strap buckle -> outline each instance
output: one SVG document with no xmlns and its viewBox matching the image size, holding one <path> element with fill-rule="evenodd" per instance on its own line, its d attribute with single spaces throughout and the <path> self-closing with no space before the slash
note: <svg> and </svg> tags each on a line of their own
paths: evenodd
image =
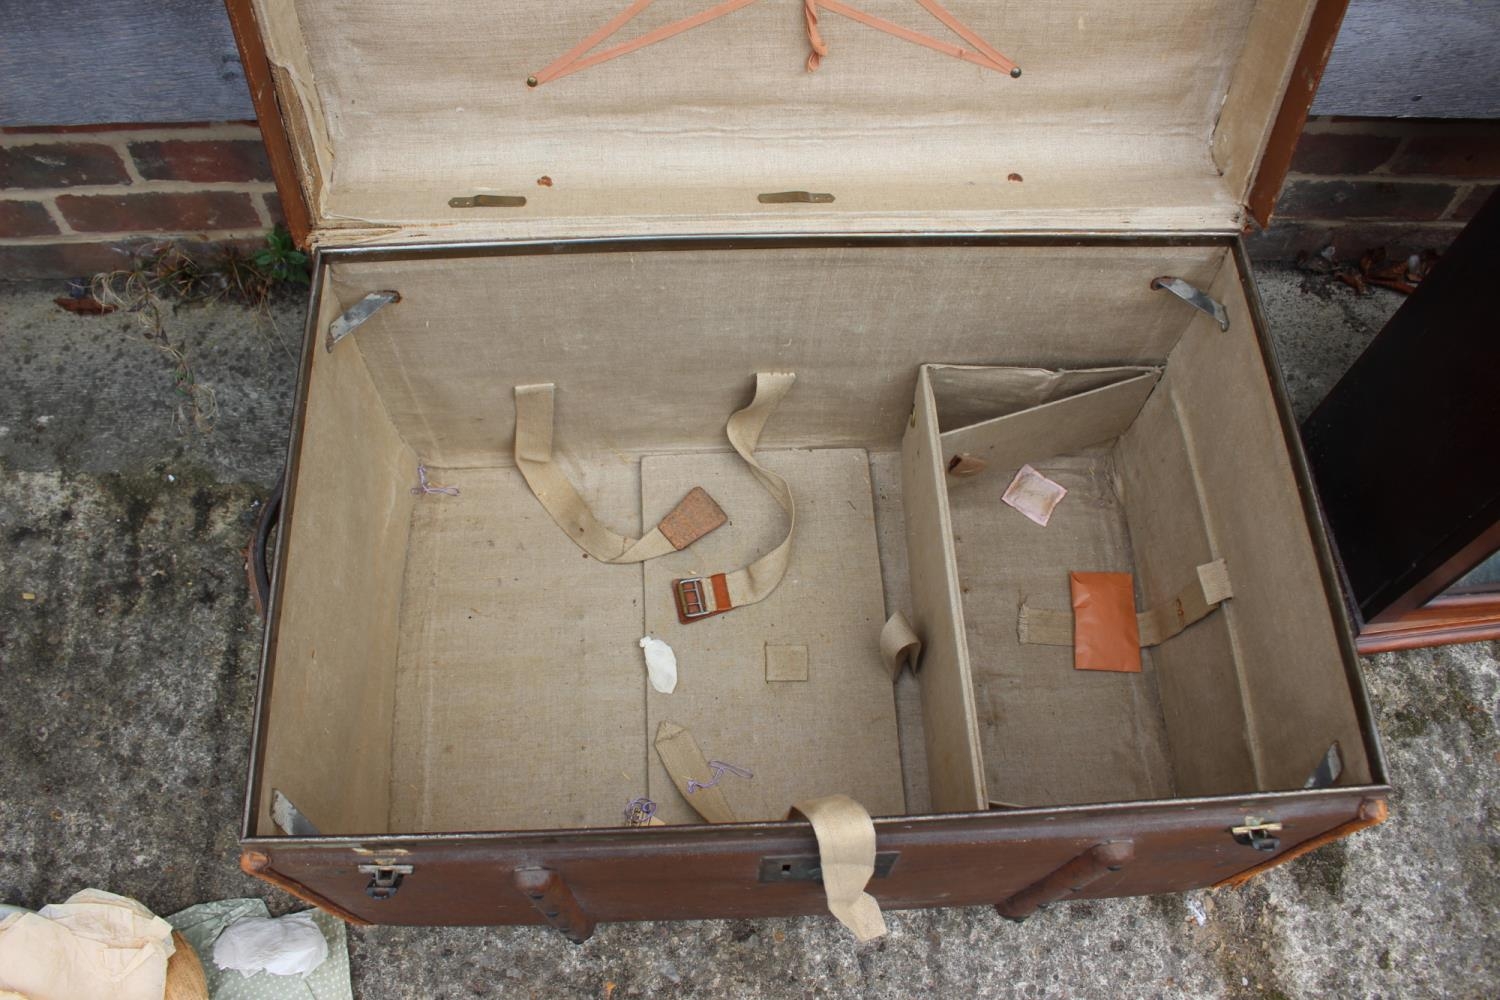
<svg viewBox="0 0 1500 1000">
<path fill-rule="evenodd" d="M 712 609 L 708 606 L 702 577 L 682 578 L 675 582 L 674 590 L 679 616 L 684 622 L 712 614 Z"/>
</svg>

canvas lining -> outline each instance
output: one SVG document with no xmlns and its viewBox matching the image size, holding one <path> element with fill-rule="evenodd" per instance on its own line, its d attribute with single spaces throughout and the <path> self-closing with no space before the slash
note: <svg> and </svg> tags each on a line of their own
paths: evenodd
<svg viewBox="0 0 1500 1000">
<path fill-rule="evenodd" d="M 524 86 L 526 76 L 599 26 L 616 9 L 606 4 L 510 4 L 483 12 L 449 1 L 423 5 L 257 0 L 259 18 L 321 239 L 349 242 L 381 237 L 494 238 L 611 232 L 736 231 L 772 224 L 801 231 L 943 227 L 1015 230 L 1232 230 L 1286 82 L 1314 0 L 1156 0 L 1127 7 L 1098 0 L 954 6 L 953 11 L 1026 68 L 1018 81 L 837 19 L 823 29 L 834 49 L 819 73 L 805 73 L 806 38 L 799 3 L 761 2 L 650 50 L 535 89 Z M 831 191 L 838 199 L 826 212 L 760 208 L 757 193 L 790 189 Z M 449 199 L 479 192 L 525 196 L 525 208 L 481 213 L 448 207 Z M 639 18 L 641 32 L 702 8 L 695 0 L 662 0 Z M 910 26 L 927 17 L 907 0 L 864 0 L 868 12 Z"/>
<path fill-rule="evenodd" d="M 1057 248 L 1053 247 L 797 250 L 337 263 L 322 322 L 368 290 L 396 285 L 404 296 L 331 352 L 314 350 L 312 391 L 345 400 L 310 404 L 289 550 L 286 593 L 261 772 L 262 802 L 279 786 L 328 834 L 510 828 L 610 824 L 647 775 L 644 672 L 637 643 L 646 617 L 607 625 L 625 593 L 607 594 L 597 637 L 632 690 L 583 713 L 610 726 L 612 706 L 630 707 L 631 763 L 598 776 L 588 760 L 623 759 L 560 707 L 527 729 L 494 700 L 510 664 L 495 665 L 514 632 L 523 650 L 537 628 L 491 623 L 488 639 L 466 638 L 465 587 L 490 587 L 481 567 L 526 566 L 540 588 L 571 579 L 581 601 L 604 572 L 633 573 L 638 597 L 642 568 L 595 565 L 556 530 L 509 461 L 512 386 L 553 378 L 572 401 L 558 412 L 557 459 L 601 518 L 620 531 L 638 531 L 641 461 L 735 463 L 722 442 L 724 413 L 743 400 L 748 374 L 779 359 L 799 372 L 798 385 L 767 429 L 767 451 L 810 445 L 868 449 L 874 499 L 864 537 L 876 539 L 885 599 L 870 606 L 872 649 L 887 613 L 908 610 L 926 645 L 920 670 L 887 692 L 887 750 L 901 758 L 896 790 L 908 812 L 985 810 L 990 801 L 1040 805 L 1163 794 L 1200 795 L 1297 788 L 1329 741 L 1340 739 L 1349 783 L 1369 780 L 1359 724 L 1238 273 L 1219 247 Z M 943 623 L 958 606 L 980 623 L 1002 611 L 1013 640 L 1017 602 L 979 609 L 973 567 L 1004 567 L 1012 533 L 1023 528 L 1058 543 L 1059 607 L 1066 607 L 1066 545 L 1101 536 L 1137 576 L 1139 607 L 1151 606 L 1192 567 L 1222 556 L 1234 577 L 1234 599 L 1148 654 L 1151 689 L 1123 692 L 1110 723 L 1144 735 L 1144 749 L 1105 794 L 1054 776 L 1028 789 L 1013 755 L 982 728 L 1026 701 L 989 698 L 986 659 L 968 677 L 942 667 L 973 635 Z M 912 420 L 938 441 L 938 410 L 915 394 L 916 365 L 935 358 L 972 365 L 1163 369 L 1159 382 L 1114 444 L 1073 453 L 1085 466 L 1038 466 L 1074 489 L 1056 516 L 1098 515 L 1099 528 L 1038 527 L 997 502 L 1003 477 L 945 484 L 940 454 L 893 450 Z M 410 542 L 399 524 L 357 540 L 316 520 L 318 507 L 364 518 L 350 491 L 388 493 L 409 512 Z M 1189 273 L 1231 309 L 1230 333 L 1148 286 L 1151 275 Z M 405 692 L 443 661 L 465 678 L 447 697 L 477 721 L 443 723 Z M 322 730 L 289 697 L 344 704 L 369 690 L 391 692 L 361 725 Z M 469 475 L 494 502 L 465 508 L 476 497 L 410 496 L 419 455 L 438 481 L 463 487 Z M 524 695 L 563 705 L 600 661 L 547 654 L 547 664 L 573 680 Z M 469 814 L 401 800 L 413 772 L 437 784 L 427 796 L 487 803 Z M 566 778 L 514 765 L 542 733 Z M 382 713 L 396 752 L 368 743 L 355 773 L 342 763 Z M 327 574 L 372 537 L 383 561 L 353 574 Z M 527 623 L 555 621 L 554 607 L 511 596 L 502 603 Z M 535 564 L 486 554 L 489 538 L 537 548 Z M 472 755 L 455 769 L 439 766 L 449 733 L 464 733 Z M 1032 684 L 1036 721 L 1069 706 Z M 324 644 L 359 660 L 359 670 L 325 670 Z M 948 495 L 966 487 L 995 494 L 973 510 Z M 444 551 L 481 569 L 448 578 Z M 542 535 L 568 557 L 566 567 L 540 555 Z M 951 572 L 941 553 L 956 533 L 964 542 Z M 384 593 L 399 629 L 372 618 Z M 329 614 L 294 613 L 290 600 L 313 608 L 315 593 Z M 400 632 L 400 649 L 367 645 Z M 724 617 L 776 610 L 772 600 Z M 569 788 L 588 800 L 568 814 Z M 589 752 L 563 751 L 576 734 Z M 811 553 L 830 539 L 803 538 Z"/>
</svg>

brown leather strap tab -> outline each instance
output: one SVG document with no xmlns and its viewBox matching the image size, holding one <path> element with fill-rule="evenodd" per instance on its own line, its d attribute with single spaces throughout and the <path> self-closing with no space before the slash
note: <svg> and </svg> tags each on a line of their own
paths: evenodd
<svg viewBox="0 0 1500 1000">
<path fill-rule="evenodd" d="M 660 521 L 657 527 L 677 551 L 684 549 L 727 522 L 727 516 L 717 503 L 702 487 L 694 487 L 673 510 Z"/>
</svg>

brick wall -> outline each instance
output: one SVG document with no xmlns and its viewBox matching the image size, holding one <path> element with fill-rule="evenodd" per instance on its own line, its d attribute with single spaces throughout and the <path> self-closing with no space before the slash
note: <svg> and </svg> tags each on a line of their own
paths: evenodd
<svg viewBox="0 0 1500 1000">
<path fill-rule="evenodd" d="M 176 238 L 209 243 L 260 241 L 265 231 L 280 221 L 280 210 L 259 132 L 253 122 L 176 126 L 131 126 L 45 129 L 0 128 L 0 280 L 83 275 L 119 267 L 128 260 L 117 248 L 146 239 Z"/>
<path fill-rule="evenodd" d="M 1500 187 L 1500 121 L 1433 121 L 1427 120 L 1321 118 L 1310 120 L 1298 145 L 1289 176 L 1279 198 L 1270 229 L 1251 238 L 1250 251 L 1261 259 L 1293 258 L 1300 251 L 1315 253 L 1331 243 L 1341 258 L 1352 258 L 1371 248 L 1383 247 L 1402 255 L 1426 249 L 1444 250 L 1482 203 Z"/>
</svg>

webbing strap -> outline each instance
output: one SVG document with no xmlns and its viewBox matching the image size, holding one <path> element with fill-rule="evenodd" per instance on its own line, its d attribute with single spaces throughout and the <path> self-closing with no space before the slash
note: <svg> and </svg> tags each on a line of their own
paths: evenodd
<svg viewBox="0 0 1500 1000">
<path fill-rule="evenodd" d="M 637 563 L 683 549 L 727 521 L 719 506 L 702 488 L 694 488 L 654 529 L 638 540 L 623 536 L 602 525 L 553 459 L 554 383 L 517 386 L 515 390 L 516 420 L 514 456 L 517 465 L 535 496 L 558 526 L 591 557 L 606 563 Z"/>
<path fill-rule="evenodd" d="M 1224 601 L 1233 596 L 1225 561 L 1221 559 L 1197 567 L 1194 581 L 1177 594 L 1171 601 L 1137 614 L 1141 647 L 1160 645 L 1208 615 Z M 1020 611 L 1018 626 L 1019 639 L 1023 643 L 1068 646 L 1074 645 L 1073 616 L 1070 612 L 1035 608 L 1023 605 Z"/>
<path fill-rule="evenodd" d="M 662 720 L 653 742 L 662 764 L 673 783 L 686 801 L 709 823 L 731 823 L 737 821 L 735 813 L 725 797 L 723 789 L 711 780 L 711 766 L 689 730 L 675 723 Z"/>
<path fill-rule="evenodd" d="M 893 683 L 898 679 L 903 668 L 909 666 L 913 673 L 919 669 L 922 643 L 905 614 L 897 610 L 882 627 L 879 644 L 883 660 Z"/>
<path fill-rule="evenodd" d="M 870 814 L 857 802 L 844 794 L 801 801 L 792 807 L 792 815 L 801 814 L 811 822 L 818 845 L 821 874 L 830 913 L 855 935 L 857 941 L 864 942 L 886 935 L 887 929 L 878 901 L 865 890 L 874 873 L 877 842 L 876 832 Z"/>
<path fill-rule="evenodd" d="M 1019 67 L 982 38 L 971 28 L 934 0 L 916 0 L 922 7 L 972 46 L 973 50 L 940 40 L 834 0 L 803 0 L 805 24 L 811 51 L 806 64 L 808 71 L 815 71 L 829 50 L 818 29 L 820 7 L 900 39 L 993 70 L 1019 76 Z M 635 0 L 626 9 L 543 69 L 528 78 L 528 85 L 535 87 L 642 49 L 737 11 L 756 0 L 728 0 L 690 16 L 657 28 L 637 38 L 589 55 L 590 51 L 611 37 L 650 5 L 654 0 Z"/>
<path fill-rule="evenodd" d="M 796 374 L 787 372 L 762 372 L 756 374 L 756 392 L 751 404 L 731 415 L 726 426 L 727 439 L 756 477 L 788 514 L 787 534 L 778 546 L 746 567 L 709 576 L 673 580 L 672 587 L 680 621 L 684 624 L 764 600 L 780 583 L 789 564 L 796 519 L 794 498 L 785 479 L 760 465 L 754 455 L 762 431 L 771 414 L 795 382 Z"/>
</svg>

